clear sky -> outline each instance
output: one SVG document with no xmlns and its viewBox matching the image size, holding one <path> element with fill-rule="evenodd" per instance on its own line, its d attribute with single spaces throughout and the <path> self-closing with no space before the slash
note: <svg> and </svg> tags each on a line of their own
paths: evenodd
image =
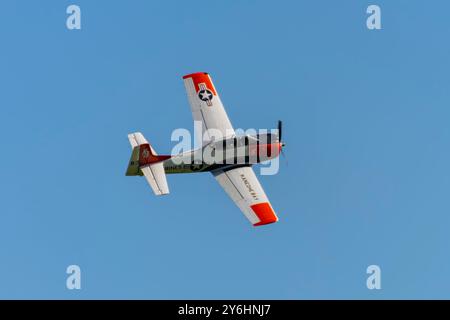
<svg viewBox="0 0 450 320">
<path fill-rule="evenodd" d="M 2 149 L 0 164 L 0 298 L 179 298 L 307 299 L 312 298 L 450 298 L 450 204 L 449 200 L 450 180 L 450 61 L 450 5 L 449 1 L 249 1 L 122 1 L 52 0 L 44 1 L 3 0 L 0 7 L 0 138 Z M 126 134 L 140 130 L 160 154 L 172 150 L 171 133 L 174 128 L 192 128 L 193 122 L 181 76 L 198 71 L 209 71 L 235 128 L 274 128 L 278 119 L 283 119 L 286 160 L 282 160 L 279 174 L 259 178 L 281 221 L 261 228 L 253 228 L 209 173 L 168 176 L 171 195 L 156 198 L 143 178 L 124 176 L 131 150 Z M 70 3 L 81 6 L 83 29 L 70 31 L 66 27 L 66 8 Z M 82 267 L 82 290 L 66 290 L 66 268 L 73 263 Z M 366 10 L 369 4 L 378 4 L 382 11 L 382 30 L 369 31 L 366 26 Z M 366 268 L 375 263 L 382 270 L 382 290 L 366 289 Z"/>
</svg>

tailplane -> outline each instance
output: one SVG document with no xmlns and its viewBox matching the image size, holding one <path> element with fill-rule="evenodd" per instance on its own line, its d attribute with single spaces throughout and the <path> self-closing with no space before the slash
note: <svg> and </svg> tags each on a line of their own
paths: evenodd
<svg viewBox="0 0 450 320">
<path fill-rule="evenodd" d="M 139 132 L 127 135 L 132 147 L 132 152 L 126 174 L 128 176 L 144 175 L 156 195 L 163 195 L 169 193 L 165 171 L 163 165 L 163 161 L 169 159 L 170 155 L 157 155 L 155 151 L 141 133 Z"/>
</svg>

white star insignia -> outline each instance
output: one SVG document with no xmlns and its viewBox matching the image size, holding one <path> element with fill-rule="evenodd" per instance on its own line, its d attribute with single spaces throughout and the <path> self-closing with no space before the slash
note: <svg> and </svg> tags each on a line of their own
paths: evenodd
<svg viewBox="0 0 450 320">
<path fill-rule="evenodd" d="M 202 99 L 205 100 L 210 100 L 211 96 L 211 94 L 207 91 L 206 90 L 200 93 L 202 95 Z"/>
</svg>

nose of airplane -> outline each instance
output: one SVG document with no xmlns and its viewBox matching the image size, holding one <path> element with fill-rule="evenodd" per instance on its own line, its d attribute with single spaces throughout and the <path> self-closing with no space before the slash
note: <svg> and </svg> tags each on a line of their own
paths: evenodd
<svg viewBox="0 0 450 320">
<path fill-rule="evenodd" d="M 286 146 L 285 145 L 283 142 L 279 142 L 278 145 L 278 152 L 279 154 L 282 150 L 282 147 Z"/>
</svg>

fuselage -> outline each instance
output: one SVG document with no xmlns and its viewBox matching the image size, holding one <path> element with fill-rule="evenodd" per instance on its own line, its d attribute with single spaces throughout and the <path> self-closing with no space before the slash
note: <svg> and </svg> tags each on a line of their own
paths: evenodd
<svg viewBox="0 0 450 320">
<path fill-rule="evenodd" d="M 246 166 L 270 160 L 279 156 L 282 146 L 275 135 L 268 134 L 263 137 L 247 136 L 233 137 L 214 142 L 209 143 L 198 149 L 192 150 L 173 156 L 163 162 L 164 169 L 167 174 L 180 173 L 206 172 L 221 169 L 226 169 L 227 167 Z"/>
</svg>

